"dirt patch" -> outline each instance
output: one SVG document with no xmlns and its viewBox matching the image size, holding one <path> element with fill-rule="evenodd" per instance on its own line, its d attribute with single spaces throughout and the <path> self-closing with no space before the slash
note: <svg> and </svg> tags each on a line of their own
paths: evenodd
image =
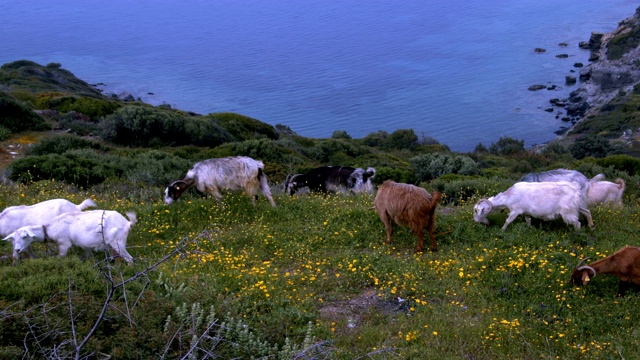
<svg viewBox="0 0 640 360">
<path fill-rule="evenodd" d="M 0 142 L 0 171 L 4 170 L 13 160 L 24 156 L 25 152 L 31 144 L 35 143 L 43 134 L 30 133 L 25 134 L 21 134 L 18 136 L 14 136 L 7 140 Z"/>
<path fill-rule="evenodd" d="M 410 307 L 409 302 L 399 298 L 388 300 L 381 299 L 377 294 L 375 289 L 366 289 L 357 297 L 344 301 L 333 301 L 328 303 L 319 310 L 321 320 L 338 324 L 343 324 L 348 329 L 355 329 L 360 325 L 365 317 L 373 311 L 384 314 L 407 313 Z"/>
</svg>

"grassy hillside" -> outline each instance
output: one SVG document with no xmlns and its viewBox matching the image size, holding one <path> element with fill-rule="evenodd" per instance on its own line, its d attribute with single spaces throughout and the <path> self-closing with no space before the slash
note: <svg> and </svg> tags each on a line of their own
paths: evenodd
<svg viewBox="0 0 640 360">
<path fill-rule="evenodd" d="M 77 249 L 59 260 L 51 243 L 32 245 L 39 258 L 12 263 L 10 243 L 0 243 L 0 358 L 55 358 L 85 357 L 142 358 L 267 358 L 290 359 L 420 358 L 481 359 L 512 358 L 639 358 L 637 330 L 639 293 L 616 298 L 616 278 L 598 275 L 584 288 L 568 284 L 573 268 L 582 257 L 603 258 L 625 245 L 638 245 L 640 177 L 640 159 L 621 153 L 624 148 L 606 141 L 554 142 L 542 150 L 525 150 L 523 141 L 506 137 L 493 144 L 481 144 L 470 154 L 454 153 L 433 139 L 419 139 L 411 129 L 373 133 L 358 140 L 339 130 L 330 139 L 305 139 L 283 126 L 272 126 L 236 113 L 200 115 L 136 102 L 128 103 L 86 90 L 75 92 L 70 88 L 12 88 L 34 63 L 15 62 L 0 69 L 4 109 L 15 109 L 11 118 L 0 113 L 3 165 L 0 208 L 63 197 L 77 203 L 90 196 L 104 209 L 136 212 L 139 220 L 131 232 L 127 248 L 136 260 L 131 267 L 103 252 L 85 260 Z M 596 230 L 577 230 L 559 221 L 537 221 L 529 228 L 521 218 L 501 232 L 506 213 L 493 214 L 489 228 L 473 222 L 472 207 L 480 198 L 502 192 L 525 173 L 561 167 L 576 169 L 591 177 L 603 172 L 608 179 L 623 178 L 627 184 L 624 209 L 592 209 Z M 372 209 L 373 196 L 285 196 L 280 187 L 286 176 L 325 164 L 377 167 L 376 184 L 388 179 L 416 184 L 445 194 L 437 213 L 438 252 L 414 254 L 415 235 L 398 227 L 392 244 L 386 244 L 383 224 Z M 242 194 L 226 194 L 223 207 L 191 190 L 172 206 L 163 205 L 162 193 L 169 180 L 182 176 L 196 160 L 231 155 L 248 155 L 264 161 L 277 205 L 274 209 L 261 197 L 256 207 Z M 36 120 L 24 129 L 9 128 L 16 116 Z M 60 66 L 45 66 L 55 74 Z"/>
</svg>

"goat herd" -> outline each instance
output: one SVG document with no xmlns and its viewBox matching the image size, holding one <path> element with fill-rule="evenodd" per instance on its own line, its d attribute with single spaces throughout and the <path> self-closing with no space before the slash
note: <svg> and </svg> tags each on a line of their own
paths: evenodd
<svg viewBox="0 0 640 360">
<path fill-rule="evenodd" d="M 131 264 L 133 259 L 126 249 L 128 233 L 136 221 L 136 213 L 128 212 L 126 218 L 116 211 L 104 210 L 82 211 L 97 204 L 88 198 L 78 205 L 63 199 L 54 199 L 28 206 L 24 205 L 7 207 L 0 214 L 0 236 L 13 244 L 13 256 L 16 260 L 22 252 L 30 253 L 29 246 L 33 241 L 52 241 L 58 246 L 59 256 L 64 256 L 73 245 L 83 248 L 87 257 L 92 251 L 109 250 Z M 604 175 L 600 174 L 589 180 L 576 170 L 558 169 L 544 172 L 528 174 L 504 192 L 480 200 L 473 208 L 474 221 L 489 225 L 488 214 L 508 208 L 509 214 L 503 226 L 503 230 L 521 214 L 529 225 L 531 217 L 547 220 L 562 218 L 566 223 L 580 228 L 580 214 L 586 219 L 589 227 L 594 228 L 589 206 L 599 204 L 622 206 L 622 197 L 625 186 L 623 179 L 617 179 L 615 183 L 603 180 Z M 269 187 L 262 162 L 248 157 L 237 156 L 199 161 L 181 179 L 171 182 L 165 190 L 164 200 L 167 205 L 177 200 L 185 190 L 195 185 L 198 191 L 206 195 L 212 195 L 220 205 L 223 190 L 244 192 L 255 203 L 258 193 L 262 193 L 272 206 L 276 206 Z M 419 238 L 414 252 L 423 252 L 424 230 L 429 232 L 431 242 L 430 251 L 436 251 L 435 230 L 435 212 L 442 195 L 437 192 L 431 194 L 421 187 L 387 180 L 379 186 L 374 201 L 374 209 L 385 226 L 388 244 L 395 224 L 409 228 Z M 365 169 L 339 166 L 326 166 L 288 177 L 285 183 L 285 192 L 290 195 L 305 189 L 312 192 L 327 193 L 331 192 L 374 193 L 372 180 L 376 172 L 374 168 Z M 571 277 L 572 284 L 585 285 L 598 274 L 611 274 L 620 278 L 619 295 L 623 295 L 631 283 L 640 284 L 640 247 L 624 247 L 611 256 L 587 265 L 578 264 Z"/>
</svg>

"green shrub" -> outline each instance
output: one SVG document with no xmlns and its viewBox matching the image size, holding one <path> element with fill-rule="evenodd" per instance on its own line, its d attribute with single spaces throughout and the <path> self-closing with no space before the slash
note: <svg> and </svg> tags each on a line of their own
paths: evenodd
<svg viewBox="0 0 640 360">
<path fill-rule="evenodd" d="M 640 175 L 640 159 L 626 155 L 613 155 L 598 159 L 595 161 L 599 165 L 606 168 L 611 167 L 617 170 L 626 172 L 630 176 Z"/>
<path fill-rule="evenodd" d="M 210 114 L 204 117 L 212 120 L 227 132 L 233 136 L 236 141 L 240 141 L 263 138 L 274 139 L 274 140 L 279 138 L 279 134 L 273 126 L 252 118 L 239 114 L 226 112 L 228 113 L 216 113 Z"/>
<path fill-rule="evenodd" d="M 524 145 L 524 140 L 517 140 L 507 136 L 508 137 L 501 137 L 496 143 L 492 143 L 489 148 L 489 153 L 496 155 L 509 156 L 514 155 L 521 154 L 525 152 Z"/>
<path fill-rule="evenodd" d="M 10 130 L 3 126 L 0 126 L 0 141 L 3 141 L 7 139 L 11 136 L 12 133 L 11 130 Z"/>
<path fill-rule="evenodd" d="M 122 177 L 134 183 L 141 183 L 149 185 L 166 185 L 171 181 L 182 177 L 193 165 L 191 161 L 180 158 L 176 156 L 155 150 L 151 150 L 135 155 L 129 162 L 129 166 L 122 168 Z"/>
<path fill-rule="evenodd" d="M 442 202 L 444 204 L 463 205 L 470 201 L 475 201 L 480 198 L 493 196 L 500 192 L 504 191 L 513 185 L 513 180 L 497 178 L 490 179 L 482 178 L 475 178 L 461 177 L 454 175 L 447 175 L 429 182 L 429 187 L 444 194 Z"/>
<path fill-rule="evenodd" d="M 611 154 L 614 150 L 608 139 L 597 135 L 588 135 L 579 138 L 571 145 L 569 149 L 574 158 L 578 159 L 582 159 L 586 157 L 602 158 Z"/>
<path fill-rule="evenodd" d="M 62 113 L 73 111 L 83 114 L 95 120 L 111 114 L 122 106 L 117 101 L 111 100 L 94 98 L 73 96 L 65 96 L 63 97 L 54 98 L 49 100 L 49 105 L 47 108 L 56 110 Z"/>
<path fill-rule="evenodd" d="M 59 134 L 43 139 L 29 147 L 25 154 L 34 156 L 52 154 L 62 154 L 69 150 L 78 149 L 92 149 L 100 151 L 109 151 L 110 149 L 96 141 L 89 140 L 69 134 Z"/>
<path fill-rule="evenodd" d="M 126 166 L 122 160 L 117 157 L 101 154 L 91 149 L 76 149 L 67 151 L 63 154 L 52 154 L 33 156 L 17 159 L 10 164 L 7 169 L 11 180 L 26 183 L 49 179 L 67 182 L 85 188 L 100 183 L 110 177 L 116 177 L 121 175 L 120 166 Z"/>
<path fill-rule="evenodd" d="M 26 104 L 17 100 L 5 92 L 0 91 L 0 125 L 12 132 L 17 132 L 29 130 L 47 130 L 51 127 Z"/>
<path fill-rule="evenodd" d="M 408 171 L 397 168 L 387 167 L 376 167 L 376 174 L 373 180 L 374 184 L 378 185 L 382 184 L 385 180 L 392 180 L 396 182 L 403 183 L 407 183 L 411 184 L 416 183 L 416 177 L 414 171 Z"/>
<path fill-rule="evenodd" d="M 434 153 L 430 154 L 424 154 L 411 158 L 410 162 L 415 172 L 417 179 L 421 181 L 426 181 L 437 178 L 445 174 L 451 174 L 474 175 L 480 173 L 480 168 L 476 162 L 468 156 Z"/>
<path fill-rule="evenodd" d="M 349 140 L 353 138 L 344 130 L 335 130 L 332 134 L 331 138 L 334 139 L 345 139 Z"/>
<path fill-rule="evenodd" d="M 233 136 L 215 122 L 211 117 L 191 116 L 177 111 L 138 105 L 130 105 L 119 109 L 115 113 L 108 116 L 102 122 L 102 128 L 101 137 L 108 141 L 123 145 L 144 146 L 152 146 L 169 145 L 173 146 L 190 145 L 214 147 L 233 140 Z"/>
</svg>

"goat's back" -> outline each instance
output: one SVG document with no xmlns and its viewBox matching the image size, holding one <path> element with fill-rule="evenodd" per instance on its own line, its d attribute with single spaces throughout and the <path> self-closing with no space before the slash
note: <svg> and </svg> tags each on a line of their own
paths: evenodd
<svg viewBox="0 0 640 360">
<path fill-rule="evenodd" d="M 69 212 L 75 212 L 81 210 L 79 206 L 65 199 L 52 199 L 31 205 L 12 206 L 4 209 L 0 216 L 0 236 L 3 237 L 24 226 L 37 225 L 46 224 L 58 215 Z M 83 202 L 82 208 L 96 205 L 88 199 Z"/>
<path fill-rule="evenodd" d="M 441 193 L 435 192 L 432 196 L 423 188 L 409 184 L 398 183 L 387 180 L 378 189 L 374 202 L 374 206 L 378 214 L 388 214 L 397 224 L 404 226 L 410 226 L 414 225 L 423 227 L 432 222 L 433 216 L 438 203 L 441 197 Z"/>
<path fill-rule="evenodd" d="M 90 211 L 66 213 L 56 217 L 46 226 L 47 236 L 48 237 L 58 243 L 67 241 L 74 245 L 97 250 L 102 250 L 104 243 L 110 244 L 117 242 L 126 241 L 131 226 L 131 222 L 118 212 L 107 210 L 93 210 Z M 132 222 L 136 219 L 134 215 Z"/>
</svg>

